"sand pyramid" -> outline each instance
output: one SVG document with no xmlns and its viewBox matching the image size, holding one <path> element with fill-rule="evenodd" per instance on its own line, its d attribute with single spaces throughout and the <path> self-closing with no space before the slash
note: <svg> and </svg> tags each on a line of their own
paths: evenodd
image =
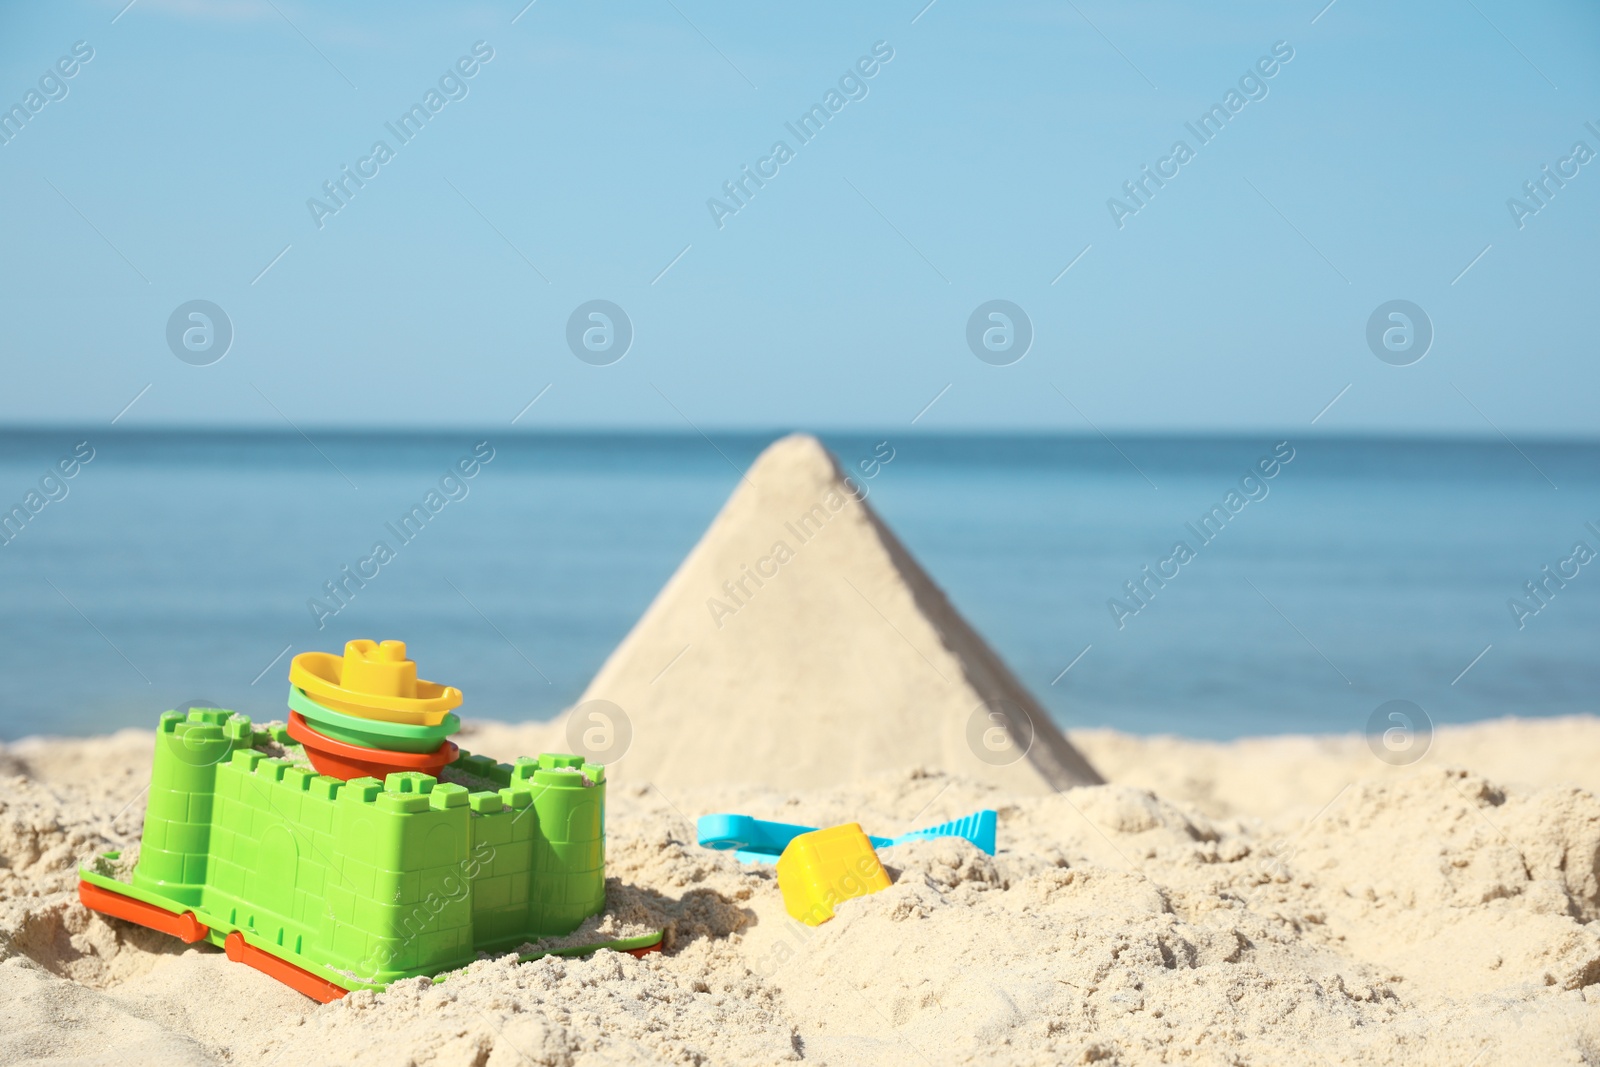
<svg viewBox="0 0 1600 1067">
<path fill-rule="evenodd" d="M 816 437 L 792 434 L 764 450 L 700 541 L 591 683 L 580 702 L 600 698 L 619 705 L 632 721 L 633 741 L 613 772 L 630 781 L 648 780 L 664 788 L 721 781 L 763 782 L 780 788 L 830 786 L 890 767 L 922 765 L 964 774 L 1020 792 L 1040 793 L 1102 780 L 998 657 L 962 617 L 863 498 Z"/>
</svg>

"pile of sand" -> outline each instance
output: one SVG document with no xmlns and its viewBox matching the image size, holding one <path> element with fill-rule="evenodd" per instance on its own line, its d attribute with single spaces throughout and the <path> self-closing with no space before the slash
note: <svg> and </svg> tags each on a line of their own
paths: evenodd
<svg viewBox="0 0 1600 1067">
<path fill-rule="evenodd" d="M 664 927 L 667 951 L 641 959 L 605 951 L 585 960 L 483 960 L 437 985 L 419 978 L 321 1007 L 211 948 L 198 948 L 84 911 L 74 896 L 78 864 L 137 840 L 153 735 L 135 730 L 91 740 L 31 740 L 0 748 L 0 988 L 6 992 L 0 1063 L 509 1065 L 829 1063 L 1434 1064 L 1594 1062 L 1600 1051 L 1600 724 L 1590 717 L 1440 729 L 1426 759 L 1404 770 L 1377 761 L 1359 738 L 1268 738 L 1218 744 L 1090 731 L 1065 738 L 866 506 L 840 497 L 839 470 L 813 440 L 793 437 L 772 448 L 589 690 L 628 709 L 634 746 L 612 772 L 608 818 L 608 906 L 615 928 Z M 785 915 L 773 873 L 695 846 L 694 817 L 719 810 L 824 826 L 852 820 L 886 836 L 983 808 L 999 811 L 998 856 L 946 839 L 883 850 L 893 886 L 840 907 L 835 920 L 811 929 Z M 478 724 L 466 746 L 502 758 L 564 746 L 565 725 Z M 746 565 L 757 569 L 814 501 L 825 511 L 763 585 L 735 581 Z M 1014 745 L 1032 725 L 1026 756 L 1004 765 L 983 759 L 985 730 Z M 732 616 L 706 607 L 725 580 L 742 591 Z M 1001 709 L 972 742 L 972 710 Z"/>
<path fill-rule="evenodd" d="M 885 767 L 929 764 L 1018 791 L 1041 793 L 1102 780 L 1053 725 L 1048 715 L 935 585 L 814 437 L 796 434 L 774 443 L 758 458 L 702 539 L 595 677 L 581 700 L 610 700 L 632 720 L 632 739 L 623 768 L 627 775 L 669 788 L 721 781 L 753 781 L 811 789 L 855 780 Z"/>
</svg>

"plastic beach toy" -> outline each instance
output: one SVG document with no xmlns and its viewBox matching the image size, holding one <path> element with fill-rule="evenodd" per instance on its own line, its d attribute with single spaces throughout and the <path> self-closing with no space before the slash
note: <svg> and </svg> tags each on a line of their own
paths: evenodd
<svg viewBox="0 0 1600 1067">
<path fill-rule="evenodd" d="M 308 696 L 328 708 L 358 717 L 414 725 L 437 726 L 446 713 L 463 702 L 460 689 L 418 679 L 416 664 L 407 658 L 405 642 L 358 639 L 347 643 L 342 657 L 322 652 L 303 652 L 291 660 L 290 681 Z"/>
<path fill-rule="evenodd" d="M 319 733 L 329 738 L 360 746 L 404 752 L 435 752 L 449 736 L 458 732 L 461 726 L 460 719 L 453 713 L 447 713 L 437 726 L 416 726 L 354 716 L 325 707 L 308 697 L 299 688 L 291 686 L 288 701 L 289 710 L 297 712 Z"/>
<path fill-rule="evenodd" d="M 832 918 L 837 904 L 841 901 L 878 892 L 889 887 L 891 883 L 868 837 L 856 822 L 825 829 L 809 831 L 792 838 L 777 862 L 777 876 L 786 911 L 797 920 L 814 927 Z"/>
<path fill-rule="evenodd" d="M 439 709 L 432 725 L 342 715 L 295 687 L 288 724 L 257 725 L 230 710 L 198 708 L 160 715 L 138 859 L 109 851 L 79 870 L 79 899 L 87 908 L 195 943 L 204 941 L 314 999 L 327 1003 L 352 990 L 381 990 L 402 978 L 427 977 L 438 983 L 485 955 L 582 955 L 605 948 L 638 956 L 661 949 L 661 930 L 548 950 L 538 944 L 569 935 L 605 908 L 606 768 L 574 755 L 547 753 L 506 764 L 462 751 L 442 736 L 459 728 L 457 717 Z M 346 694 L 410 688 L 414 696 L 388 699 L 461 701 L 459 691 L 417 682 L 401 643 L 351 642 L 357 667 L 330 655 L 316 665 Z M 397 751 L 393 738 L 431 742 L 423 752 Z"/>
<path fill-rule="evenodd" d="M 437 776 L 443 768 L 458 759 L 459 749 L 453 742 L 443 741 L 434 752 L 418 753 L 385 750 L 351 744 L 323 735 L 309 725 L 298 712 L 290 712 L 288 735 L 300 744 L 313 767 L 322 774 L 345 781 L 363 777 L 383 778 L 392 773 L 411 771 Z"/>
<path fill-rule="evenodd" d="M 739 814 L 713 814 L 700 817 L 697 823 L 698 844 L 717 850 L 736 850 L 737 858 L 745 862 L 774 863 L 793 840 L 801 835 L 814 832 L 816 828 L 761 820 Z M 875 848 L 892 847 L 909 841 L 940 837 L 961 837 L 989 855 L 995 854 L 997 814 L 994 810 L 985 809 L 965 817 L 890 838 L 868 836 L 867 840 Z"/>
</svg>

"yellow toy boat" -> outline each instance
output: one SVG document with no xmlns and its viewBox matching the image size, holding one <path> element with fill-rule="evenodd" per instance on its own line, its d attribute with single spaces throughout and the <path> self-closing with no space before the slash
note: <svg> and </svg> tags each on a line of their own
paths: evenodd
<svg viewBox="0 0 1600 1067">
<path fill-rule="evenodd" d="M 407 658 L 405 642 L 358 639 L 347 642 L 343 656 L 313 651 L 299 654 L 291 661 L 290 680 L 312 699 L 329 708 L 362 718 L 419 726 L 437 726 L 448 712 L 462 704 L 463 695 L 458 689 L 417 678 L 416 664 Z"/>
</svg>

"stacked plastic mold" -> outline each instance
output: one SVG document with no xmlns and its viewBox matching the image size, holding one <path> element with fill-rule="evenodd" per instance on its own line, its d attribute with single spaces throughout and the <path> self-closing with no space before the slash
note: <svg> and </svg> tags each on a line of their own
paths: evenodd
<svg viewBox="0 0 1600 1067">
<path fill-rule="evenodd" d="M 460 705 L 463 696 L 459 689 L 418 679 L 416 664 L 408 658 L 404 642 L 356 640 L 347 643 L 342 657 L 318 651 L 295 655 L 290 667 L 289 734 L 305 748 L 308 758 L 320 772 L 346 780 L 364 776 L 381 776 L 394 771 L 420 771 L 434 775 L 457 757 L 457 748 L 447 737 L 460 729 L 460 720 L 449 710 Z"/>
</svg>

